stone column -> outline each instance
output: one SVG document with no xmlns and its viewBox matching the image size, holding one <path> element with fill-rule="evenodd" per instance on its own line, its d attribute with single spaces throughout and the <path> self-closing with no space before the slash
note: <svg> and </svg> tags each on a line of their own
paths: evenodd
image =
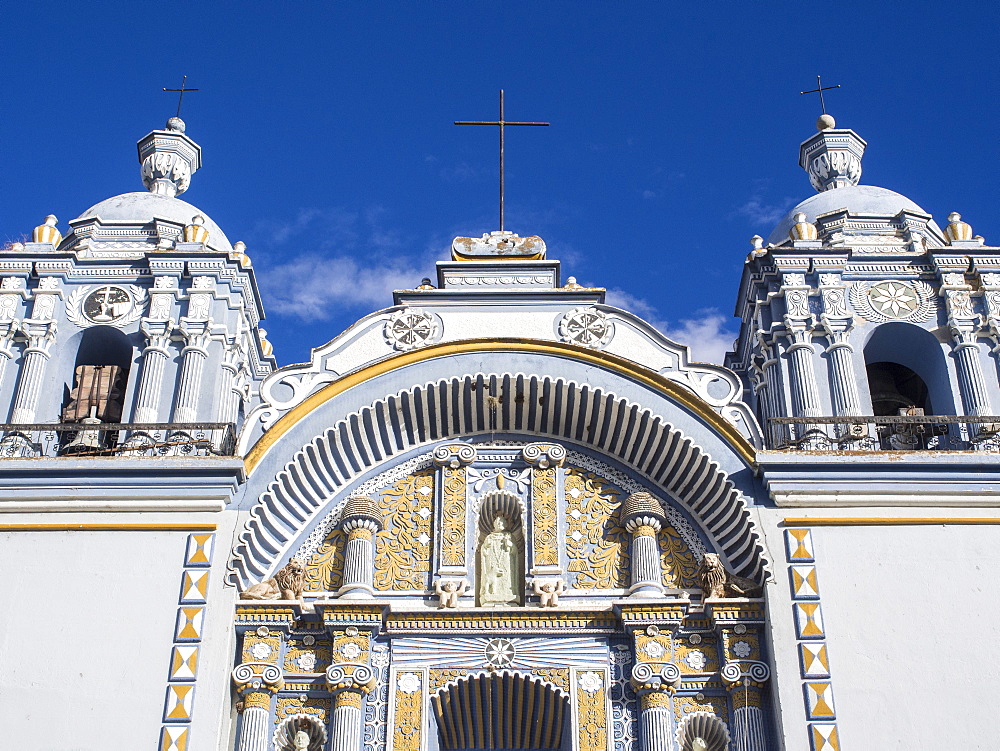
<svg viewBox="0 0 1000 751">
<path fill-rule="evenodd" d="M 136 406 L 133 419 L 138 423 L 156 423 L 159 419 L 160 400 L 162 391 L 164 369 L 169 356 L 168 346 L 171 333 L 175 326 L 174 321 L 167 319 L 161 320 L 143 319 L 140 325 L 140 330 L 146 338 L 147 344 L 143 351 L 141 378 L 136 399 Z"/>
<path fill-rule="evenodd" d="M 820 273 L 820 289 L 823 308 L 821 320 L 831 342 L 827 349 L 829 368 L 833 414 L 838 415 L 856 416 L 861 414 L 859 394 L 853 367 L 853 349 L 849 343 L 849 337 L 853 322 L 853 314 L 848 310 L 846 290 L 838 273 Z"/>
<path fill-rule="evenodd" d="M 267 751 L 269 741 L 271 696 L 283 687 L 283 678 L 280 668 L 275 665 L 262 665 L 258 663 L 243 663 L 236 667 L 232 674 L 232 679 L 241 698 L 238 707 L 242 715 L 236 747 L 237 751 Z"/>
<path fill-rule="evenodd" d="M 835 415 L 855 416 L 860 414 L 860 400 L 857 385 L 857 380 L 853 368 L 853 349 L 847 340 L 847 332 L 840 332 L 831 335 L 832 342 L 828 348 L 833 409 Z"/>
<path fill-rule="evenodd" d="M 235 422 L 237 413 L 238 395 L 235 386 L 238 371 L 243 358 L 243 349 L 236 344 L 225 348 L 220 371 L 219 404 L 217 412 L 217 419 L 221 422 Z"/>
<path fill-rule="evenodd" d="M 642 751 L 676 751 L 676 728 L 672 698 L 673 688 L 680 679 L 681 675 L 678 667 L 671 663 L 648 663 L 638 662 L 633 668 L 631 682 L 639 697 L 640 715 L 639 719 L 641 747 Z"/>
<path fill-rule="evenodd" d="M 733 722 L 732 735 L 736 751 L 766 751 L 768 747 L 765 728 L 765 721 L 761 703 L 764 682 L 770 677 L 770 670 L 765 663 L 747 661 L 739 662 L 734 661 L 726 663 L 720 672 L 730 694 L 733 710 Z"/>
<path fill-rule="evenodd" d="M 640 714 L 640 735 L 643 751 L 674 751 L 676 729 L 672 704 L 672 697 L 668 691 L 654 691 L 641 692 L 639 696 Z"/>
<path fill-rule="evenodd" d="M 349 497 L 342 512 L 340 526 L 347 535 L 342 584 L 337 593 L 339 597 L 352 599 L 372 597 L 374 593 L 373 585 L 374 567 L 374 534 L 383 528 L 383 519 L 375 501 L 367 496 L 359 495 Z"/>
<path fill-rule="evenodd" d="M 201 393 L 204 365 L 208 356 L 209 324 L 207 320 L 195 321 L 182 317 L 180 328 L 185 337 L 186 344 L 182 352 L 182 362 L 176 400 L 171 421 L 175 423 L 192 423 L 197 421 L 198 409 Z"/>
<path fill-rule="evenodd" d="M 620 513 L 621 522 L 627 531 L 632 534 L 631 553 L 632 580 L 629 592 L 630 596 L 639 597 L 662 597 L 665 591 L 662 582 L 662 572 L 657 535 L 666 521 L 662 506 L 652 495 L 644 491 L 639 491 L 628 496 L 622 505 Z"/>
<path fill-rule="evenodd" d="M 986 383 L 981 363 L 978 343 L 974 332 L 953 330 L 954 350 L 956 357 L 959 385 L 966 414 L 972 416 L 989 415 L 993 414 L 991 403 L 986 388 Z"/>
<path fill-rule="evenodd" d="M 328 690 L 334 694 L 332 715 L 329 735 L 333 739 L 329 751 L 360 751 L 362 739 L 362 698 L 374 687 L 376 679 L 374 671 L 366 665 L 348 663 L 330 666 L 327 670 L 326 679 Z"/>
<path fill-rule="evenodd" d="M 25 319 L 22 324 L 22 329 L 28 337 L 28 345 L 25 349 L 20 378 L 14 400 L 11 418 L 12 423 L 30 424 L 34 422 L 46 366 L 50 356 L 50 349 L 55 340 L 56 322 L 52 320 Z"/>
</svg>

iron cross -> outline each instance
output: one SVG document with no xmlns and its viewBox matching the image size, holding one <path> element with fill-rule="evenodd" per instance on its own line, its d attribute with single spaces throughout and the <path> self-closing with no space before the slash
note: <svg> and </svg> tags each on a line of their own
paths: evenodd
<svg viewBox="0 0 1000 751">
<path fill-rule="evenodd" d="M 499 203 L 499 228 L 502 232 L 504 228 L 504 199 L 505 179 L 504 156 L 505 134 L 504 130 L 506 126 L 550 126 L 548 122 L 513 122 L 504 120 L 504 91 L 500 89 L 499 96 L 499 121 L 455 121 L 454 125 L 488 125 L 499 126 L 499 166 L 500 180 Z"/>
<path fill-rule="evenodd" d="M 181 88 L 177 89 L 169 88 L 163 88 L 163 92 L 180 92 L 177 113 L 178 119 L 180 116 L 184 93 L 187 91 L 201 91 L 198 88 L 186 89 L 186 75 L 184 75 Z"/>
<path fill-rule="evenodd" d="M 805 91 L 800 92 L 800 95 L 811 93 L 819 93 L 822 111 L 822 114 L 826 114 L 825 104 L 823 96 L 823 91 L 842 87 L 839 84 L 834 86 L 822 87 L 821 82 L 821 77 L 817 74 L 817 88 L 813 90 Z"/>
</svg>

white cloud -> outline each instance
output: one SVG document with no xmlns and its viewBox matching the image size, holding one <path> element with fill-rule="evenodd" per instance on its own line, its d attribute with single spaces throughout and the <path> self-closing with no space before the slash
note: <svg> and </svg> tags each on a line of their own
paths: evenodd
<svg viewBox="0 0 1000 751">
<path fill-rule="evenodd" d="M 418 285 L 423 273 L 407 258 L 392 258 L 380 263 L 359 262 L 352 257 L 338 256 L 304 255 L 267 270 L 269 309 L 278 314 L 292 316 L 307 322 L 331 319 L 338 309 L 364 307 L 374 310 L 392 305 L 392 290 L 410 288 Z"/>
<path fill-rule="evenodd" d="M 660 314 L 656 307 L 644 299 L 617 288 L 607 290 L 607 303 L 634 313 L 651 324 L 671 340 L 689 347 L 691 361 L 722 364 L 726 352 L 730 351 L 737 332 L 731 320 L 714 308 L 694 310 L 690 317 L 681 318 L 675 325 L 660 318 Z"/>
<path fill-rule="evenodd" d="M 726 352 L 732 350 L 733 342 L 738 333 L 734 328 L 730 328 L 732 319 L 725 316 L 716 309 L 705 309 L 693 312 L 696 317 L 681 319 L 676 327 L 668 327 L 665 333 L 670 339 L 689 345 L 692 361 L 722 364 Z"/>
<path fill-rule="evenodd" d="M 735 210 L 734 214 L 748 218 L 752 224 L 763 229 L 770 229 L 783 217 L 794 203 L 794 199 L 786 197 L 775 202 L 767 202 L 764 197 L 771 182 L 767 179 L 754 181 L 754 186 L 749 199 Z"/>
</svg>

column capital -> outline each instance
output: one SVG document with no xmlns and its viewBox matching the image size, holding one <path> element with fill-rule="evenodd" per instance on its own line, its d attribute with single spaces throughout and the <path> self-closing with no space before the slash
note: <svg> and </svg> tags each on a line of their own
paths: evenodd
<svg viewBox="0 0 1000 751">
<path fill-rule="evenodd" d="M 477 457 L 477 452 L 475 447 L 469 444 L 450 444 L 436 447 L 432 455 L 435 465 L 441 467 L 448 467 L 455 469 L 471 464 Z"/>
<path fill-rule="evenodd" d="M 522 450 L 522 457 L 530 466 L 540 469 L 562 466 L 566 456 L 566 449 L 559 444 L 538 442 L 525 445 Z"/>
<path fill-rule="evenodd" d="M 729 690 L 746 687 L 762 688 L 764 683 L 770 679 L 771 675 L 770 667 L 765 662 L 750 660 L 733 660 L 726 663 L 720 671 L 720 676 Z"/>
<path fill-rule="evenodd" d="M 332 665 L 326 670 L 325 679 L 328 690 L 332 693 L 344 692 L 355 693 L 359 696 L 369 693 L 377 683 L 376 675 L 373 669 L 367 665 L 359 663 L 341 663 Z"/>
<path fill-rule="evenodd" d="M 284 676 L 279 666 L 270 663 L 256 662 L 245 662 L 237 666 L 232 672 L 232 680 L 237 691 L 242 694 L 267 692 L 274 693 L 284 687 Z"/>
<path fill-rule="evenodd" d="M 669 662 L 637 662 L 633 667 L 631 672 L 630 681 L 635 690 L 641 692 L 659 692 L 672 691 L 681 681 L 681 670 L 676 664 Z"/>
</svg>

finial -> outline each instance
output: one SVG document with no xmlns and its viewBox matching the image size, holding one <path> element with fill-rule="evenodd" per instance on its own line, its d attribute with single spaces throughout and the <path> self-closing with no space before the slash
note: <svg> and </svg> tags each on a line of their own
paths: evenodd
<svg viewBox="0 0 1000 751">
<path fill-rule="evenodd" d="M 818 239 L 818 232 L 815 225 L 806 221 L 806 214 L 803 212 L 797 212 L 794 216 L 794 224 L 789 231 L 789 238 L 793 241 L 814 241 Z"/>
<path fill-rule="evenodd" d="M 751 245 L 753 250 L 763 250 L 763 238 L 759 235 L 754 235 L 750 240 Z"/>
<path fill-rule="evenodd" d="M 139 141 L 137 145 L 143 183 L 151 193 L 173 197 L 180 195 L 188 189 L 192 175 L 201 167 L 201 147 L 185 134 L 185 124 L 178 116 L 168 119 L 165 130 L 154 130 Z"/>
<path fill-rule="evenodd" d="M 43 219 L 43 224 L 34 228 L 33 233 L 33 242 L 38 243 L 47 243 L 56 246 L 61 242 L 62 236 L 56 227 L 58 221 L 56 216 L 50 214 Z"/>
<path fill-rule="evenodd" d="M 849 186 L 856 186 L 859 182 L 862 171 L 861 162 L 867 143 L 852 130 L 833 127 L 834 121 L 832 117 L 824 114 L 816 124 L 821 130 L 800 145 L 799 165 L 807 171 L 811 183 L 818 192 Z M 823 127 L 828 121 L 831 127 Z"/>
<path fill-rule="evenodd" d="M 950 242 L 965 242 L 973 240 L 973 231 L 971 225 L 961 220 L 961 215 L 957 212 L 953 212 L 948 215 L 948 226 L 944 229 L 944 234 Z"/>
<path fill-rule="evenodd" d="M 577 279 L 571 275 L 567 280 L 567 282 L 564 288 L 569 289 L 583 289 L 582 285 L 578 284 Z"/>
<path fill-rule="evenodd" d="M 242 267 L 247 268 L 252 266 L 251 260 L 246 253 L 246 244 L 242 241 L 238 241 L 233 244 L 233 249 L 229 256 L 239 261 Z"/>
<path fill-rule="evenodd" d="M 267 331 L 263 329 L 258 329 L 261 349 L 262 352 L 265 357 L 271 357 L 273 352 L 273 346 L 267 339 Z"/>
<path fill-rule="evenodd" d="M 193 217 L 190 224 L 185 226 L 183 232 L 184 242 L 207 244 L 209 237 L 209 230 L 204 227 L 205 221 L 205 217 L 199 214 Z"/>
<path fill-rule="evenodd" d="M 434 290 L 435 288 L 432 283 L 430 278 L 424 277 L 421 282 L 417 289 L 422 290 Z"/>
<path fill-rule="evenodd" d="M 833 129 L 836 127 L 836 120 L 830 115 L 825 113 L 817 119 L 816 126 L 818 131 Z"/>
</svg>

